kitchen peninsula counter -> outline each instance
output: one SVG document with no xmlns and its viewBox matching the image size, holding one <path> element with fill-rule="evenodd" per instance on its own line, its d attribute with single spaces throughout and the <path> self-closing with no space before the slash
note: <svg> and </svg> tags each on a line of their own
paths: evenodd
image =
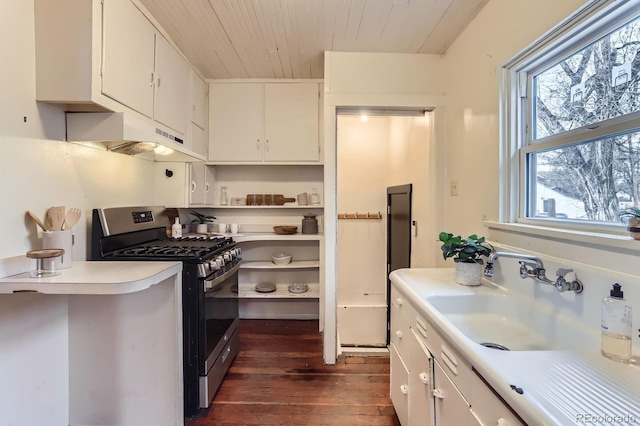
<svg viewBox="0 0 640 426">
<path fill-rule="evenodd" d="M 59 425 L 102 424 L 117 425 L 134 424 L 183 425 L 182 320 L 182 262 L 104 262 L 74 262 L 71 268 L 61 270 L 61 275 L 44 278 L 32 278 L 27 274 L 14 275 L 0 279 L 0 389 L 1 424 L 24 425 L 44 424 Z"/>
</svg>

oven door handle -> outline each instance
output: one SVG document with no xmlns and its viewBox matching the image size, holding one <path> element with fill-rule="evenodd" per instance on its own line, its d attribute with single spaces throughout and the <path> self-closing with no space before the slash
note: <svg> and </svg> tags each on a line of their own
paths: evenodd
<svg viewBox="0 0 640 426">
<path fill-rule="evenodd" d="M 204 293 L 217 291 L 219 286 L 229 277 L 236 273 L 239 269 L 240 265 L 240 262 L 238 262 L 230 269 L 223 274 L 211 280 L 204 280 Z"/>
</svg>

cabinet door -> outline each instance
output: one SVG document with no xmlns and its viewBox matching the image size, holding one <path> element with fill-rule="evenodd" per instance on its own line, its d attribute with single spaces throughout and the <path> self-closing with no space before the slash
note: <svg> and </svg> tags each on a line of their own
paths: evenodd
<svg viewBox="0 0 640 426">
<path fill-rule="evenodd" d="M 209 101 L 210 125 L 208 161 L 249 162 L 262 162 L 263 104 L 263 85 L 255 83 L 222 83 L 210 85 Z"/>
<path fill-rule="evenodd" d="M 190 68 L 188 64 L 162 36 L 156 35 L 155 81 L 154 119 L 184 135 L 188 134 L 189 90 Z"/>
<path fill-rule="evenodd" d="M 150 118 L 153 118 L 153 95 L 154 49 L 155 29 L 143 14 L 128 0 L 105 0 L 103 7 L 103 48 L 102 93 Z"/>
<path fill-rule="evenodd" d="M 198 75 L 194 70 L 191 70 L 191 98 L 190 121 L 203 129 L 206 129 L 207 121 L 207 112 L 208 108 L 207 99 L 207 85 Z"/>
<path fill-rule="evenodd" d="M 189 123 L 190 128 L 190 132 L 189 136 L 190 146 L 191 150 L 197 153 L 207 156 L 207 149 L 206 132 L 195 123 Z"/>
<path fill-rule="evenodd" d="M 390 354 L 390 397 L 401 425 L 409 425 L 409 382 L 409 373 L 401 357 L 392 343 L 389 348 Z"/>
<path fill-rule="evenodd" d="M 190 190 L 189 203 L 191 205 L 208 205 L 213 202 L 209 199 L 210 189 L 213 183 L 213 174 L 206 164 L 202 162 L 196 162 L 194 163 L 190 163 L 190 185 L 189 192 Z"/>
<path fill-rule="evenodd" d="M 410 368 L 409 385 L 410 392 L 409 397 L 409 419 L 412 424 L 421 424 L 425 426 L 431 426 L 433 423 L 433 411 L 434 399 L 432 394 L 433 384 L 433 359 L 421 340 L 413 332 L 410 341 L 409 370 Z"/>
<path fill-rule="evenodd" d="M 317 161 L 319 157 L 319 146 L 318 119 L 319 89 L 317 83 L 304 83 L 282 84 L 265 84 L 264 94 L 265 114 L 265 150 L 264 157 L 265 161 Z"/>
<path fill-rule="evenodd" d="M 447 426 L 451 425 L 462 426 L 472 425 L 473 417 L 469 406 L 467 402 L 444 372 L 437 362 L 434 362 L 434 385 L 435 407 L 435 422 L 436 426 Z"/>
</svg>

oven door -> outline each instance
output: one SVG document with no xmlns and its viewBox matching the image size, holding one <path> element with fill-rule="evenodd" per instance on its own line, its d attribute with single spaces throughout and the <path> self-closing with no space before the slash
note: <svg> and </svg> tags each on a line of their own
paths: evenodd
<svg viewBox="0 0 640 426">
<path fill-rule="evenodd" d="M 222 353 L 238 326 L 239 318 L 238 285 L 238 277 L 239 261 L 222 275 L 212 280 L 203 280 L 204 291 L 201 298 L 199 341 L 199 358 L 200 362 L 199 369 L 200 376 L 206 376 Z"/>
</svg>

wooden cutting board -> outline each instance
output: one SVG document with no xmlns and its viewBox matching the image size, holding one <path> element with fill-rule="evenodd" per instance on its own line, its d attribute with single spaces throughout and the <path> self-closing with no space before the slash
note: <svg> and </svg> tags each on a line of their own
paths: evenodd
<svg viewBox="0 0 640 426">
<path fill-rule="evenodd" d="M 246 205 L 282 205 L 289 202 L 294 202 L 297 200 L 294 198 L 287 198 L 280 194 L 248 194 L 246 197 Z"/>
</svg>

